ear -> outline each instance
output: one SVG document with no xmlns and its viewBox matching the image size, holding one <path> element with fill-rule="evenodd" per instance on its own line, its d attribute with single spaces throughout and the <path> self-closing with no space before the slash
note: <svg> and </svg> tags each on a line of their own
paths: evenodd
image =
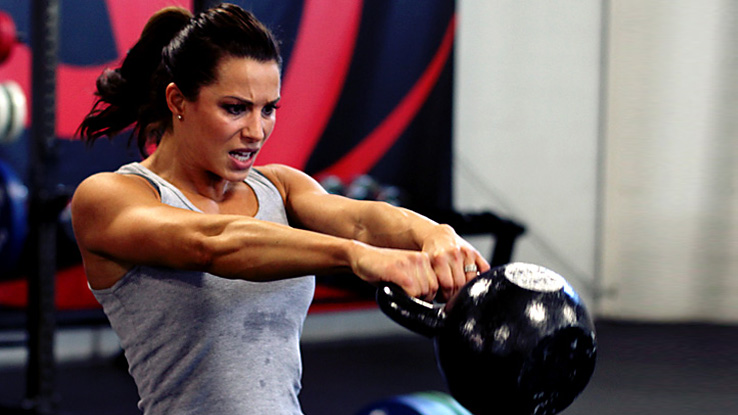
<svg viewBox="0 0 738 415">
<path fill-rule="evenodd" d="M 182 114 L 184 110 L 185 97 L 175 83 L 169 83 L 165 91 L 167 105 L 170 111 L 175 115 Z"/>
</svg>

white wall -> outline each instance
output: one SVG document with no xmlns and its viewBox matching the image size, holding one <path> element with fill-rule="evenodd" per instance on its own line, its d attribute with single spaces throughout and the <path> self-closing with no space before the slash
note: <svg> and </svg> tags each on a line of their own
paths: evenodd
<svg viewBox="0 0 738 415">
<path fill-rule="evenodd" d="M 728 0 L 630 1 L 613 1 L 611 15 L 610 71 L 608 92 L 606 205 L 603 274 L 606 292 L 601 312 L 610 317 L 685 321 L 738 321 L 738 141 L 736 137 L 738 99 L 736 53 L 738 3 Z"/>
<path fill-rule="evenodd" d="M 458 0 L 459 24 L 456 64 L 455 138 L 455 195 L 457 208 L 464 210 L 490 209 L 525 222 L 530 231 L 520 242 L 514 259 L 546 265 L 570 279 L 599 317 L 667 321 L 738 321 L 738 113 L 738 70 L 738 3 L 730 0 L 685 0 L 549 1 Z M 478 240 L 474 242 L 487 251 L 487 241 Z"/>
<path fill-rule="evenodd" d="M 566 276 L 583 297 L 589 297 L 595 274 L 598 136 L 600 103 L 600 52 L 601 12 L 599 2 L 564 1 L 458 0 L 459 22 L 457 36 L 454 136 L 455 146 L 454 190 L 456 207 L 461 210 L 479 210 L 488 209 L 523 222 L 528 230 L 516 246 L 513 260 L 536 263 L 552 269 Z M 490 241 L 476 239 L 471 240 L 485 253 L 489 252 Z"/>
</svg>

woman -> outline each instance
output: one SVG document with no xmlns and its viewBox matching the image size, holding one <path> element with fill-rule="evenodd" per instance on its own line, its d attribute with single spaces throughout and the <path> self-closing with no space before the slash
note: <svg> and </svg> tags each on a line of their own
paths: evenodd
<svg viewBox="0 0 738 415">
<path fill-rule="evenodd" d="M 273 35 L 247 11 L 226 3 L 193 17 L 186 9 L 168 8 L 153 15 L 119 69 L 106 71 L 97 81 L 98 102 L 79 127 L 82 138 L 91 142 L 104 135 L 111 136 L 132 125 L 143 155 L 155 148 L 141 163 L 128 164 L 114 173 L 93 174 L 78 187 L 72 201 L 73 225 L 90 285 L 119 337 L 140 395 L 139 406 L 145 414 L 301 414 L 298 398 L 301 373 L 298 338 L 313 294 L 315 273 L 350 272 L 370 283 L 394 282 L 414 297 L 433 298 L 438 293 L 447 298 L 489 264 L 448 226 L 440 225 L 414 213 L 382 203 L 356 201 L 328 194 L 309 176 L 283 165 L 254 166 L 255 158 L 274 128 L 280 93 L 281 58 Z"/>
</svg>

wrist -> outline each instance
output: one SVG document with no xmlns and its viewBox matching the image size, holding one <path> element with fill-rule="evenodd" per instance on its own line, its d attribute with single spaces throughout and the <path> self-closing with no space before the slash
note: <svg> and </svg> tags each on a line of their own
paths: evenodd
<svg viewBox="0 0 738 415">
<path fill-rule="evenodd" d="M 432 240 L 439 238 L 454 237 L 456 234 L 454 229 L 450 225 L 434 223 L 427 229 L 423 233 L 418 235 L 417 243 L 419 250 L 423 248 L 425 244 Z"/>
<path fill-rule="evenodd" d="M 343 259 L 344 266 L 353 273 L 356 274 L 358 271 L 358 267 L 359 261 L 362 256 L 366 254 L 366 250 L 369 249 L 369 245 L 357 240 L 353 239 L 347 239 L 346 241 Z"/>
</svg>

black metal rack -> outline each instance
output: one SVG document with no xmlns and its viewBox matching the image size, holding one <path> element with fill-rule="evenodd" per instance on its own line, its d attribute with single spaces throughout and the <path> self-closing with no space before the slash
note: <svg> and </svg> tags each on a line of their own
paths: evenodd
<svg viewBox="0 0 738 415">
<path fill-rule="evenodd" d="M 47 167 L 56 161 L 55 147 L 56 135 L 56 73 L 58 58 L 59 18 L 60 9 L 58 0 L 33 0 L 31 7 L 32 28 L 30 37 L 32 52 L 32 104 L 31 111 L 33 119 L 29 147 L 29 181 L 30 201 L 29 212 L 29 241 L 33 259 L 28 279 L 28 306 L 26 312 L 27 346 L 28 354 L 25 399 L 16 407 L 2 407 L 2 412 L 8 414 L 55 414 L 54 386 L 56 371 L 54 356 L 54 338 L 56 325 L 54 296 L 55 290 L 57 217 L 64 206 L 61 202 L 63 196 L 49 176 Z"/>
</svg>

